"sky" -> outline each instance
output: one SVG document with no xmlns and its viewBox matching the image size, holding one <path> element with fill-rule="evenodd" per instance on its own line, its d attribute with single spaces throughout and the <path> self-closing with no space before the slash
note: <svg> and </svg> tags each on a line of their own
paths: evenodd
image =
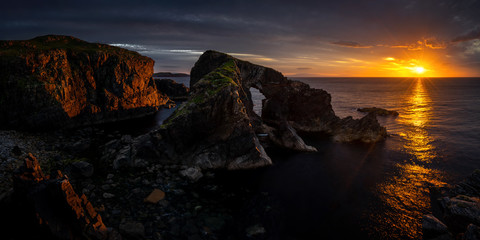
<svg viewBox="0 0 480 240">
<path fill-rule="evenodd" d="M 0 11 L 0 40 L 22 40 L 49 34 L 70 35 L 87 41 L 110 44 L 134 50 L 155 60 L 155 72 L 162 71 L 189 73 L 192 66 L 203 52 L 210 49 L 228 53 L 236 57 L 276 69 L 288 76 L 351 77 L 394 77 L 417 76 L 442 77 L 480 76 L 480 0 L 385 0 L 285 1 L 281 0 L 269 1 L 230 0 L 226 1 L 158 1 L 88 0 L 76 1 L 56 0 L 28 1 L 16 0 L 2 3 Z"/>
</svg>

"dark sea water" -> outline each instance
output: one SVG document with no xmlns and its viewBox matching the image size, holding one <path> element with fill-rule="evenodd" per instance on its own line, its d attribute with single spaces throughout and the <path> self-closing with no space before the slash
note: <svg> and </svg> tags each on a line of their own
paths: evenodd
<svg viewBox="0 0 480 240">
<path fill-rule="evenodd" d="M 275 162 L 274 166 L 261 171 L 255 179 L 255 187 L 262 192 L 268 192 L 280 205 L 278 210 L 281 217 L 267 227 L 268 235 L 281 239 L 418 239 L 422 237 L 421 226 L 422 216 L 430 211 L 429 188 L 433 186 L 448 186 L 463 179 L 480 166 L 480 78 L 297 78 L 313 87 L 326 90 L 332 97 L 332 106 L 338 116 L 360 118 L 366 115 L 355 110 L 362 107 L 378 107 L 398 111 L 399 117 L 377 117 L 380 123 L 386 127 L 389 136 L 385 141 L 372 145 L 336 143 L 326 137 L 305 140 L 318 149 L 318 153 L 283 153 L 269 152 Z M 251 89 L 256 111 L 260 112 L 262 95 L 257 91 Z M 154 120 L 161 123 L 172 110 L 164 110 Z M 175 80 L 188 85 L 188 78 L 176 78 Z"/>
<path fill-rule="evenodd" d="M 280 229 L 281 236 L 289 236 L 294 239 L 309 239 L 313 236 L 341 239 L 421 239 L 421 216 L 430 211 L 429 186 L 447 186 L 467 176 L 475 169 L 480 167 L 480 78 L 423 78 L 295 78 L 308 84 L 312 87 L 323 89 L 331 94 L 333 109 L 338 116 L 360 118 L 366 114 L 355 111 L 359 107 L 378 107 L 399 111 L 399 117 L 378 117 L 379 122 L 387 128 L 389 136 L 385 141 L 372 146 L 355 144 L 335 143 L 327 139 L 316 139 L 308 142 L 318 148 L 318 153 L 300 153 L 284 157 L 265 172 L 260 184 L 263 191 L 267 191 L 280 198 L 285 216 Z M 255 93 L 253 98 L 259 104 L 260 93 Z"/>
</svg>

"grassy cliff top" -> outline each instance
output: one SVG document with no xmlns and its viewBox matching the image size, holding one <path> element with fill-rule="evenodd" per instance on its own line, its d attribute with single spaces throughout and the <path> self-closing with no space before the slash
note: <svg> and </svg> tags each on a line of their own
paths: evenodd
<svg viewBox="0 0 480 240">
<path fill-rule="evenodd" d="M 104 44 L 94 43 L 90 43 L 71 36 L 53 35 L 47 35 L 45 36 L 41 36 L 28 40 L 22 40 L 0 41 L 0 55 L 10 55 L 17 56 L 33 52 L 41 52 L 53 50 L 65 50 L 87 52 L 94 52 L 99 51 L 114 54 L 122 54 L 142 56 L 136 52 Z"/>
</svg>

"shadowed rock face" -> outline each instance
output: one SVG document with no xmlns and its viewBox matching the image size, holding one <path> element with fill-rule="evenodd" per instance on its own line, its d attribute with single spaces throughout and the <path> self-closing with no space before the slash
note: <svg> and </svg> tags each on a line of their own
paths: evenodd
<svg viewBox="0 0 480 240">
<path fill-rule="evenodd" d="M 187 102 L 181 105 L 165 122 L 161 129 L 151 134 L 157 145 L 169 159 L 183 159 L 203 168 L 216 168 L 239 169 L 252 168 L 271 164 L 271 160 L 266 154 L 256 135 L 247 112 L 243 99 L 245 99 L 244 92 L 239 82 L 239 70 L 234 60 L 231 59 L 212 71 L 197 82 Z"/>
<path fill-rule="evenodd" d="M 336 141 L 347 142 L 355 141 L 368 142 L 376 142 L 382 140 L 386 135 L 386 129 L 380 126 L 374 115 L 368 115 L 361 119 L 357 120 L 350 117 L 341 119 L 335 115 L 331 105 L 331 96 L 325 90 L 310 88 L 307 84 L 297 81 L 288 80 L 279 71 L 236 59 L 226 54 L 213 51 L 207 51 L 201 56 L 192 69 L 191 74 L 191 81 L 190 85 L 192 89 L 196 88 L 196 84 L 203 76 L 227 61 L 233 59 L 238 66 L 240 78 L 239 83 L 245 91 L 241 97 L 246 107 L 247 112 L 253 123 L 258 127 L 260 122 L 253 110 L 253 104 L 250 93 L 248 89 L 252 87 L 259 89 L 265 97 L 263 104 L 261 120 L 270 125 L 277 127 L 286 123 L 290 125 L 297 131 L 315 133 L 326 133 L 331 134 Z"/>
<path fill-rule="evenodd" d="M 135 52 L 102 44 L 89 43 L 72 37 L 49 35 L 25 41 L 0 41 L 0 125 L 14 127 L 20 126 L 30 128 L 84 125 L 137 117 L 152 113 L 168 101 L 168 97 L 157 92 L 152 78 L 154 61 Z"/>
</svg>

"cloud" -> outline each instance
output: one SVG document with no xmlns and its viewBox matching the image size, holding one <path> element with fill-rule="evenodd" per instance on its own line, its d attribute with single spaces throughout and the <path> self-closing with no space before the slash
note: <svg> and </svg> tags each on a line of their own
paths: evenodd
<svg viewBox="0 0 480 240">
<path fill-rule="evenodd" d="M 374 46 L 368 45 L 364 45 L 357 42 L 349 41 L 338 41 L 334 42 L 330 42 L 333 44 L 338 45 L 343 47 L 358 48 L 371 48 Z"/>
<path fill-rule="evenodd" d="M 307 67 L 301 67 L 297 68 L 297 70 L 310 70 L 313 68 Z"/>
<path fill-rule="evenodd" d="M 463 35 L 459 36 L 458 36 L 451 41 L 451 42 L 455 43 L 468 41 L 476 39 L 480 39 L 480 27 L 476 27 L 476 28 Z"/>
</svg>

